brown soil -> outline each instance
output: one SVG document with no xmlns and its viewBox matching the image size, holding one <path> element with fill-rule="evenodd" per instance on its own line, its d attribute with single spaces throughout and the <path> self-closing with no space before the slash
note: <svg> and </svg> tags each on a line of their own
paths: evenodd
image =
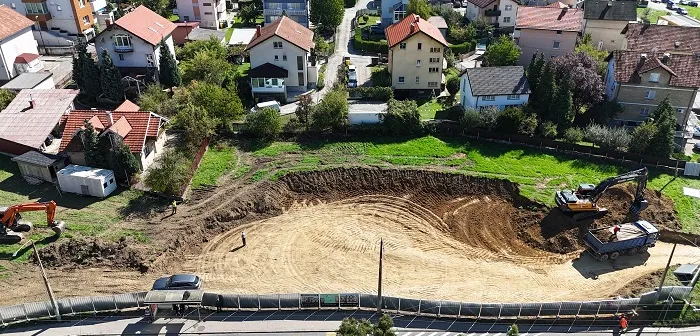
<svg viewBox="0 0 700 336">
<path fill-rule="evenodd" d="M 42 262 L 46 267 L 86 267 L 97 266 L 108 267 L 114 269 L 123 269 L 144 272 L 148 271 L 148 262 L 146 257 L 143 252 L 134 249 L 128 246 L 126 238 L 116 243 L 93 239 L 71 239 L 58 244 L 51 244 L 41 249 L 39 252 Z"/>
</svg>

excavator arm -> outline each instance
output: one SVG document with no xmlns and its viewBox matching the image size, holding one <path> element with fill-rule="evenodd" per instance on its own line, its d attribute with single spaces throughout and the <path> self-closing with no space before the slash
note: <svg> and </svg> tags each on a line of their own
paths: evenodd
<svg viewBox="0 0 700 336">
<path fill-rule="evenodd" d="M 607 189 L 613 186 L 623 183 L 634 181 L 638 181 L 637 190 L 635 196 L 635 200 L 643 197 L 643 192 L 646 187 L 648 172 L 647 168 L 643 168 L 634 171 L 628 172 L 624 174 L 604 180 L 596 186 L 594 190 L 589 193 L 589 198 L 593 203 L 597 202 Z"/>
<path fill-rule="evenodd" d="M 42 211 L 46 211 L 47 225 L 59 236 L 64 230 L 65 226 L 64 222 L 55 220 L 56 208 L 56 204 L 53 200 L 48 202 L 40 202 L 26 203 L 14 205 L 0 211 L 0 244 L 12 244 L 21 241 L 22 237 L 20 232 L 26 232 L 31 230 L 31 223 L 21 223 L 20 220 L 22 212 Z"/>
</svg>

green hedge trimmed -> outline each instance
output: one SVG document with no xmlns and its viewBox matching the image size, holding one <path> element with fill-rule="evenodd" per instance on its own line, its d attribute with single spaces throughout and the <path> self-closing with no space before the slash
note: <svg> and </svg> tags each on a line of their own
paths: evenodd
<svg viewBox="0 0 700 336">
<path fill-rule="evenodd" d="M 464 42 L 460 44 L 450 44 L 450 48 L 455 55 L 464 54 L 469 53 L 472 49 L 472 44 L 469 42 Z"/>
<path fill-rule="evenodd" d="M 359 27 L 355 29 L 355 34 L 353 43 L 356 50 L 366 52 L 379 53 L 388 54 L 388 43 L 385 41 L 367 41 L 362 39 L 362 31 Z"/>
<path fill-rule="evenodd" d="M 387 101 L 393 98 L 393 89 L 390 87 L 359 87 L 355 88 L 349 88 L 348 91 L 351 97 L 357 97 L 361 100 Z"/>
</svg>

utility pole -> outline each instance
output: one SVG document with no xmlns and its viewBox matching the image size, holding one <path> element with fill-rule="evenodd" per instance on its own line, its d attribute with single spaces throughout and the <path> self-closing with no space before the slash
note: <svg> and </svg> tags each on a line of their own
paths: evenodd
<svg viewBox="0 0 700 336">
<path fill-rule="evenodd" d="M 663 287 L 664 282 L 668 272 L 672 258 L 676 248 L 677 243 L 674 243 L 674 245 L 671 252 L 666 266 L 660 282 L 659 288 L 657 292 L 658 293 L 660 294 Z"/>
<path fill-rule="evenodd" d="M 383 265 L 382 267 L 383 261 L 383 238 L 380 238 L 380 249 L 379 262 L 378 283 L 378 296 L 377 313 L 381 313 L 382 311 L 383 302 L 382 295 L 382 271 Z"/>
<path fill-rule="evenodd" d="M 37 261 L 41 270 L 42 277 L 48 293 L 56 316 L 57 321 L 61 321 L 61 318 L 57 303 L 53 294 L 53 292 L 47 277 L 37 249 L 33 241 L 31 241 L 32 247 L 37 259 Z"/>
</svg>

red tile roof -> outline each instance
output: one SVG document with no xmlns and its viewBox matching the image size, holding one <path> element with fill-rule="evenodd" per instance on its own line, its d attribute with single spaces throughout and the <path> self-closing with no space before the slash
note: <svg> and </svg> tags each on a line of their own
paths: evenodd
<svg viewBox="0 0 700 336">
<path fill-rule="evenodd" d="M 480 8 L 484 8 L 488 6 L 490 4 L 496 1 L 494 0 L 469 0 L 467 1 L 475 5 Z"/>
<path fill-rule="evenodd" d="M 154 46 L 160 43 L 163 38 L 167 38 L 176 28 L 175 24 L 164 18 L 142 5 L 131 12 L 116 20 L 115 24 Z"/>
<path fill-rule="evenodd" d="M 314 32 L 285 16 L 282 17 L 264 27 L 260 28 L 260 32 L 255 34 L 253 38 L 247 46 L 245 50 L 249 50 L 257 45 L 273 36 L 277 36 L 289 42 L 306 51 L 310 51 L 313 46 L 313 40 Z"/>
<path fill-rule="evenodd" d="M 114 111 L 131 112 L 133 112 L 140 111 L 140 107 L 134 103 L 127 99 L 122 104 L 117 107 Z"/>
<path fill-rule="evenodd" d="M 4 5 L 0 5 L 0 40 L 2 40 L 17 33 L 26 28 L 31 26 L 35 23 L 16 11 Z"/>
<path fill-rule="evenodd" d="M 437 27 L 431 24 L 426 20 L 414 14 L 410 14 L 400 21 L 386 28 L 385 33 L 390 48 L 405 40 L 411 36 L 421 32 L 427 35 L 438 42 L 447 47 L 449 45 Z"/>
<path fill-rule="evenodd" d="M 700 87 L 700 59 L 693 55 L 675 54 L 671 54 L 669 59 L 664 65 L 661 61 L 663 58 L 663 53 L 652 53 L 637 51 L 622 51 L 616 50 L 611 53 L 607 60 L 615 60 L 615 81 L 621 83 L 640 83 L 639 74 L 650 71 L 654 69 L 662 68 L 672 74 L 670 85 L 680 87 Z M 646 59 L 641 56 L 646 53 Z"/>
<path fill-rule="evenodd" d="M 75 110 L 70 112 L 66 122 L 62 139 L 59 151 L 64 151 L 70 145 L 71 150 L 77 150 L 82 147 L 73 145 L 75 136 L 82 127 L 85 121 L 97 117 L 102 124 L 107 126 L 118 134 L 123 135 L 124 143 L 128 145 L 132 153 L 141 153 L 143 146 L 146 137 L 156 137 L 161 126 L 161 121 L 165 119 L 153 113 L 141 111 L 131 112 L 115 111 L 111 112 L 113 120 L 117 121 L 112 125 L 110 125 L 108 111 L 100 110 Z"/>
<path fill-rule="evenodd" d="M 40 57 L 36 54 L 26 53 L 22 53 L 15 58 L 14 63 L 23 63 L 27 64 Z"/>
<path fill-rule="evenodd" d="M 635 50 L 651 52 L 688 53 L 692 53 L 700 51 L 700 27 L 673 26 L 667 25 L 650 25 L 631 23 L 621 32 L 627 37 L 627 50 Z"/>
<path fill-rule="evenodd" d="M 583 26 L 583 10 L 579 9 L 563 8 L 564 9 L 543 7 L 531 7 L 519 6 L 516 18 L 516 29 L 529 29 L 548 30 L 571 31 L 581 31 Z"/>
<path fill-rule="evenodd" d="M 556 2 L 549 4 L 543 7 L 552 8 L 557 8 L 561 9 L 565 8 L 569 8 L 569 6 L 564 3 L 557 1 L 559 2 Z"/>
</svg>

